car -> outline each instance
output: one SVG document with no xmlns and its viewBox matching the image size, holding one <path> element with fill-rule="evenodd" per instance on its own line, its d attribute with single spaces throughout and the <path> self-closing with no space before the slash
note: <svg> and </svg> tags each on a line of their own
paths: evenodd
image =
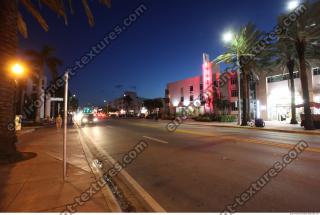
<svg viewBox="0 0 320 215">
<path fill-rule="evenodd" d="M 92 124 L 98 122 L 98 118 L 93 114 L 92 113 L 90 114 L 86 114 L 82 116 L 81 121 L 81 125 L 90 124 Z"/>
</svg>

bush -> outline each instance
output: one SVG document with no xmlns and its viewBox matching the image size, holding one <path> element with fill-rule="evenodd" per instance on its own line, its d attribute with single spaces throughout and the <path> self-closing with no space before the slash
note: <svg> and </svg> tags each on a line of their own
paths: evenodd
<svg viewBox="0 0 320 215">
<path fill-rule="evenodd" d="M 232 115 L 221 115 L 209 114 L 205 114 L 194 118 L 194 120 L 198 121 L 207 122 L 215 122 L 213 121 L 220 122 L 235 122 L 236 120 L 236 116 Z"/>
<path fill-rule="evenodd" d="M 235 122 L 236 120 L 236 116 L 232 115 L 221 115 L 219 121 L 220 122 Z"/>
</svg>

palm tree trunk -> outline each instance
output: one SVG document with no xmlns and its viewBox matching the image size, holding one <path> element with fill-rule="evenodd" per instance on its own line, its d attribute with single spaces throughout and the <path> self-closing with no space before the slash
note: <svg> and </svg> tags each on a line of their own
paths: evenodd
<svg viewBox="0 0 320 215">
<path fill-rule="evenodd" d="M 249 109 L 249 99 L 248 94 L 249 96 L 248 87 L 248 76 L 246 71 L 244 70 L 246 69 L 242 69 L 242 77 L 241 82 L 242 89 L 241 93 L 242 101 L 242 121 L 241 126 L 246 126 L 248 125 L 249 115 L 248 113 Z"/>
<path fill-rule="evenodd" d="M 18 12 L 17 5 L 17 1 L 9 0 L 0 0 L 0 39 L 1 37 L 0 44 L 0 89 L 0 158 L 5 159 L 9 159 L 17 154 L 15 143 L 17 139 L 15 134 L 14 127 L 14 104 L 15 84 L 7 69 L 9 62 L 15 58 L 18 44 L 17 29 L 17 16 Z"/>
<path fill-rule="evenodd" d="M 287 63 L 287 68 L 289 73 L 290 83 L 291 101 L 291 114 L 292 116 L 290 124 L 298 124 L 296 117 L 295 97 L 295 92 L 294 75 L 294 60 L 290 59 Z"/>
<path fill-rule="evenodd" d="M 35 121 L 36 123 L 40 123 L 41 108 L 43 104 L 42 99 L 42 84 L 43 76 L 40 74 L 39 74 L 37 94 L 37 102 L 35 102 Z M 43 71 L 42 69 L 41 71 Z M 42 105 L 39 105 L 40 104 Z"/>
<path fill-rule="evenodd" d="M 304 113 L 305 119 L 304 124 L 305 130 L 315 130 L 315 129 L 312 117 L 310 105 L 310 100 L 308 82 L 306 65 L 305 58 L 305 41 L 303 40 L 299 40 L 299 38 L 296 42 L 296 48 L 298 55 L 300 67 L 300 76 L 304 105 Z"/>
</svg>

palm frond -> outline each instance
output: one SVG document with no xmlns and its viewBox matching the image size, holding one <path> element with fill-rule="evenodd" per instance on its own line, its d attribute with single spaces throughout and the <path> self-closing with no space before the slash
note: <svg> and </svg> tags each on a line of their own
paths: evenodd
<svg viewBox="0 0 320 215">
<path fill-rule="evenodd" d="M 111 0 L 100 0 L 101 3 L 105 5 L 109 8 L 111 8 Z"/>
<path fill-rule="evenodd" d="M 88 4 L 88 1 L 86 0 L 82 0 L 82 3 L 85 10 L 86 16 L 87 14 L 88 21 L 90 26 L 93 26 L 95 23 L 93 15 L 91 10 Z"/>
<path fill-rule="evenodd" d="M 26 24 L 20 12 L 18 12 L 17 23 L 18 31 L 22 34 L 24 38 L 27 38 L 28 37 L 28 33 Z"/>
<path fill-rule="evenodd" d="M 66 24 L 68 23 L 67 14 L 65 10 L 64 3 L 64 1 L 58 0 L 39 0 L 42 2 L 49 8 L 54 12 L 58 14 L 58 16 L 60 16 L 64 17 L 65 23 Z"/>
<path fill-rule="evenodd" d="M 40 13 L 35 7 L 30 0 L 20 0 L 21 2 L 26 8 L 33 16 L 40 25 L 46 32 L 47 30 L 48 32 L 49 28 L 47 23 Z"/>
</svg>

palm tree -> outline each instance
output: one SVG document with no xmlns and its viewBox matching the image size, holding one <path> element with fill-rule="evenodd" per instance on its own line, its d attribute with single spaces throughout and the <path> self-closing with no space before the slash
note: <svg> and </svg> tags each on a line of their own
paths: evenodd
<svg viewBox="0 0 320 215">
<path fill-rule="evenodd" d="M 260 72 L 276 73 L 275 74 L 279 73 L 279 70 L 283 72 L 288 71 L 289 75 L 289 82 L 291 97 L 291 112 L 292 116 L 290 124 L 298 124 L 296 116 L 295 91 L 294 76 L 294 72 L 296 68 L 297 70 L 298 61 L 294 46 L 289 40 L 280 39 L 274 43 L 269 45 L 260 55 L 259 60 L 257 64 L 259 68 Z"/>
<path fill-rule="evenodd" d="M 8 125 L 14 121 L 14 92 L 15 84 L 6 68 L 8 63 L 16 57 L 18 45 L 18 30 L 23 36 L 27 37 L 27 26 L 17 6 L 24 6 L 40 24 L 44 30 L 48 31 L 48 25 L 37 8 L 31 0 L 1 0 L 0 3 L 0 49 L 0 95 L 0 158 L 6 159 L 10 159 L 14 157 L 18 154 L 15 146 L 16 138 L 15 131 L 12 129 L 8 129 Z M 62 0 L 39 0 L 35 2 L 43 3 L 60 16 L 64 17 L 65 23 L 67 23 L 67 14 L 65 8 L 66 1 Z M 82 0 L 83 5 L 90 25 L 94 25 L 94 19 L 87 0 Z M 111 6 L 111 0 L 100 0 L 100 2 L 109 7 Z M 68 1 L 72 13 L 73 11 L 71 1 Z"/>
<path fill-rule="evenodd" d="M 54 50 L 53 48 L 47 45 L 45 45 L 41 50 L 41 51 L 30 50 L 26 51 L 26 54 L 30 57 L 32 62 L 35 67 L 36 74 L 38 81 L 37 88 L 38 86 L 37 95 L 37 99 L 40 100 L 43 93 L 43 86 L 42 81 L 44 80 L 45 74 L 45 68 L 46 66 L 49 70 L 52 79 L 55 80 L 58 78 L 59 74 L 57 70 L 57 67 L 62 65 L 62 61 L 59 59 L 53 56 Z M 36 123 L 40 123 L 40 107 L 36 106 L 36 110 L 35 121 Z"/>
<path fill-rule="evenodd" d="M 320 36 L 320 18 L 319 14 L 320 6 L 320 2 L 318 1 L 312 4 L 306 3 L 308 10 L 303 13 L 296 22 L 289 27 L 281 37 L 282 38 L 289 40 L 294 44 L 298 58 L 299 62 L 299 67 L 301 84 L 304 103 L 304 113 L 305 121 L 304 126 L 306 130 L 313 130 L 315 129 L 312 117 L 310 105 L 310 99 L 308 81 L 308 76 L 311 71 L 307 70 L 306 53 L 313 49 L 319 48 Z"/>
<path fill-rule="evenodd" d="M 291 98 L 291 108 L 292 116 L 290 124 L 298 124 L 296 117 L 295 90 L 294 75 L 294 71 L 299 69 L 299 59 L 295 48 L 295 44 L 290 40 L 281 38 L 276 42 L 268 46 L 264 52 L 261 55 L 258 62 L 260 70 L 263 72 L 267 71 L 273 73 L 279 73 L 279 70 L 284 72 L 288 71 L 289 76 L 289 80 L 288 80 L 290 88 Z M 308 69 L 311 70 L 314 65 L 319 65 L 320 54 L 318 50 L 310 47 L 306 52 L 306 63 Z"/>
<path fill-rule="evenodd" d="M 242 121 L 241 126 L 247 126 L 247 122 L 249 121 L 250 102 L 249 89 L 249 84 L 250 74 L 251 68 L 256 57 L 252 53 L 252 51 L 263 36 L 263 33 L 259 30 L 251 23 L 249 23 L 245 26 L 241 27 L 238 33 L 234 37 L 233 41 L 227 47 L 227 51 L 223 54 L 219 56 L 214 60 L 216 63 L 220 63 L 225 62 L 223 63 L 238 65 L 242 76 L 240 85 L 242 90 L 241 91 L 241 96 L 243 101 L 242 108 Z M 249 57 L 251 59 L 250 63 L 246 62 Z"/>
</svg>

